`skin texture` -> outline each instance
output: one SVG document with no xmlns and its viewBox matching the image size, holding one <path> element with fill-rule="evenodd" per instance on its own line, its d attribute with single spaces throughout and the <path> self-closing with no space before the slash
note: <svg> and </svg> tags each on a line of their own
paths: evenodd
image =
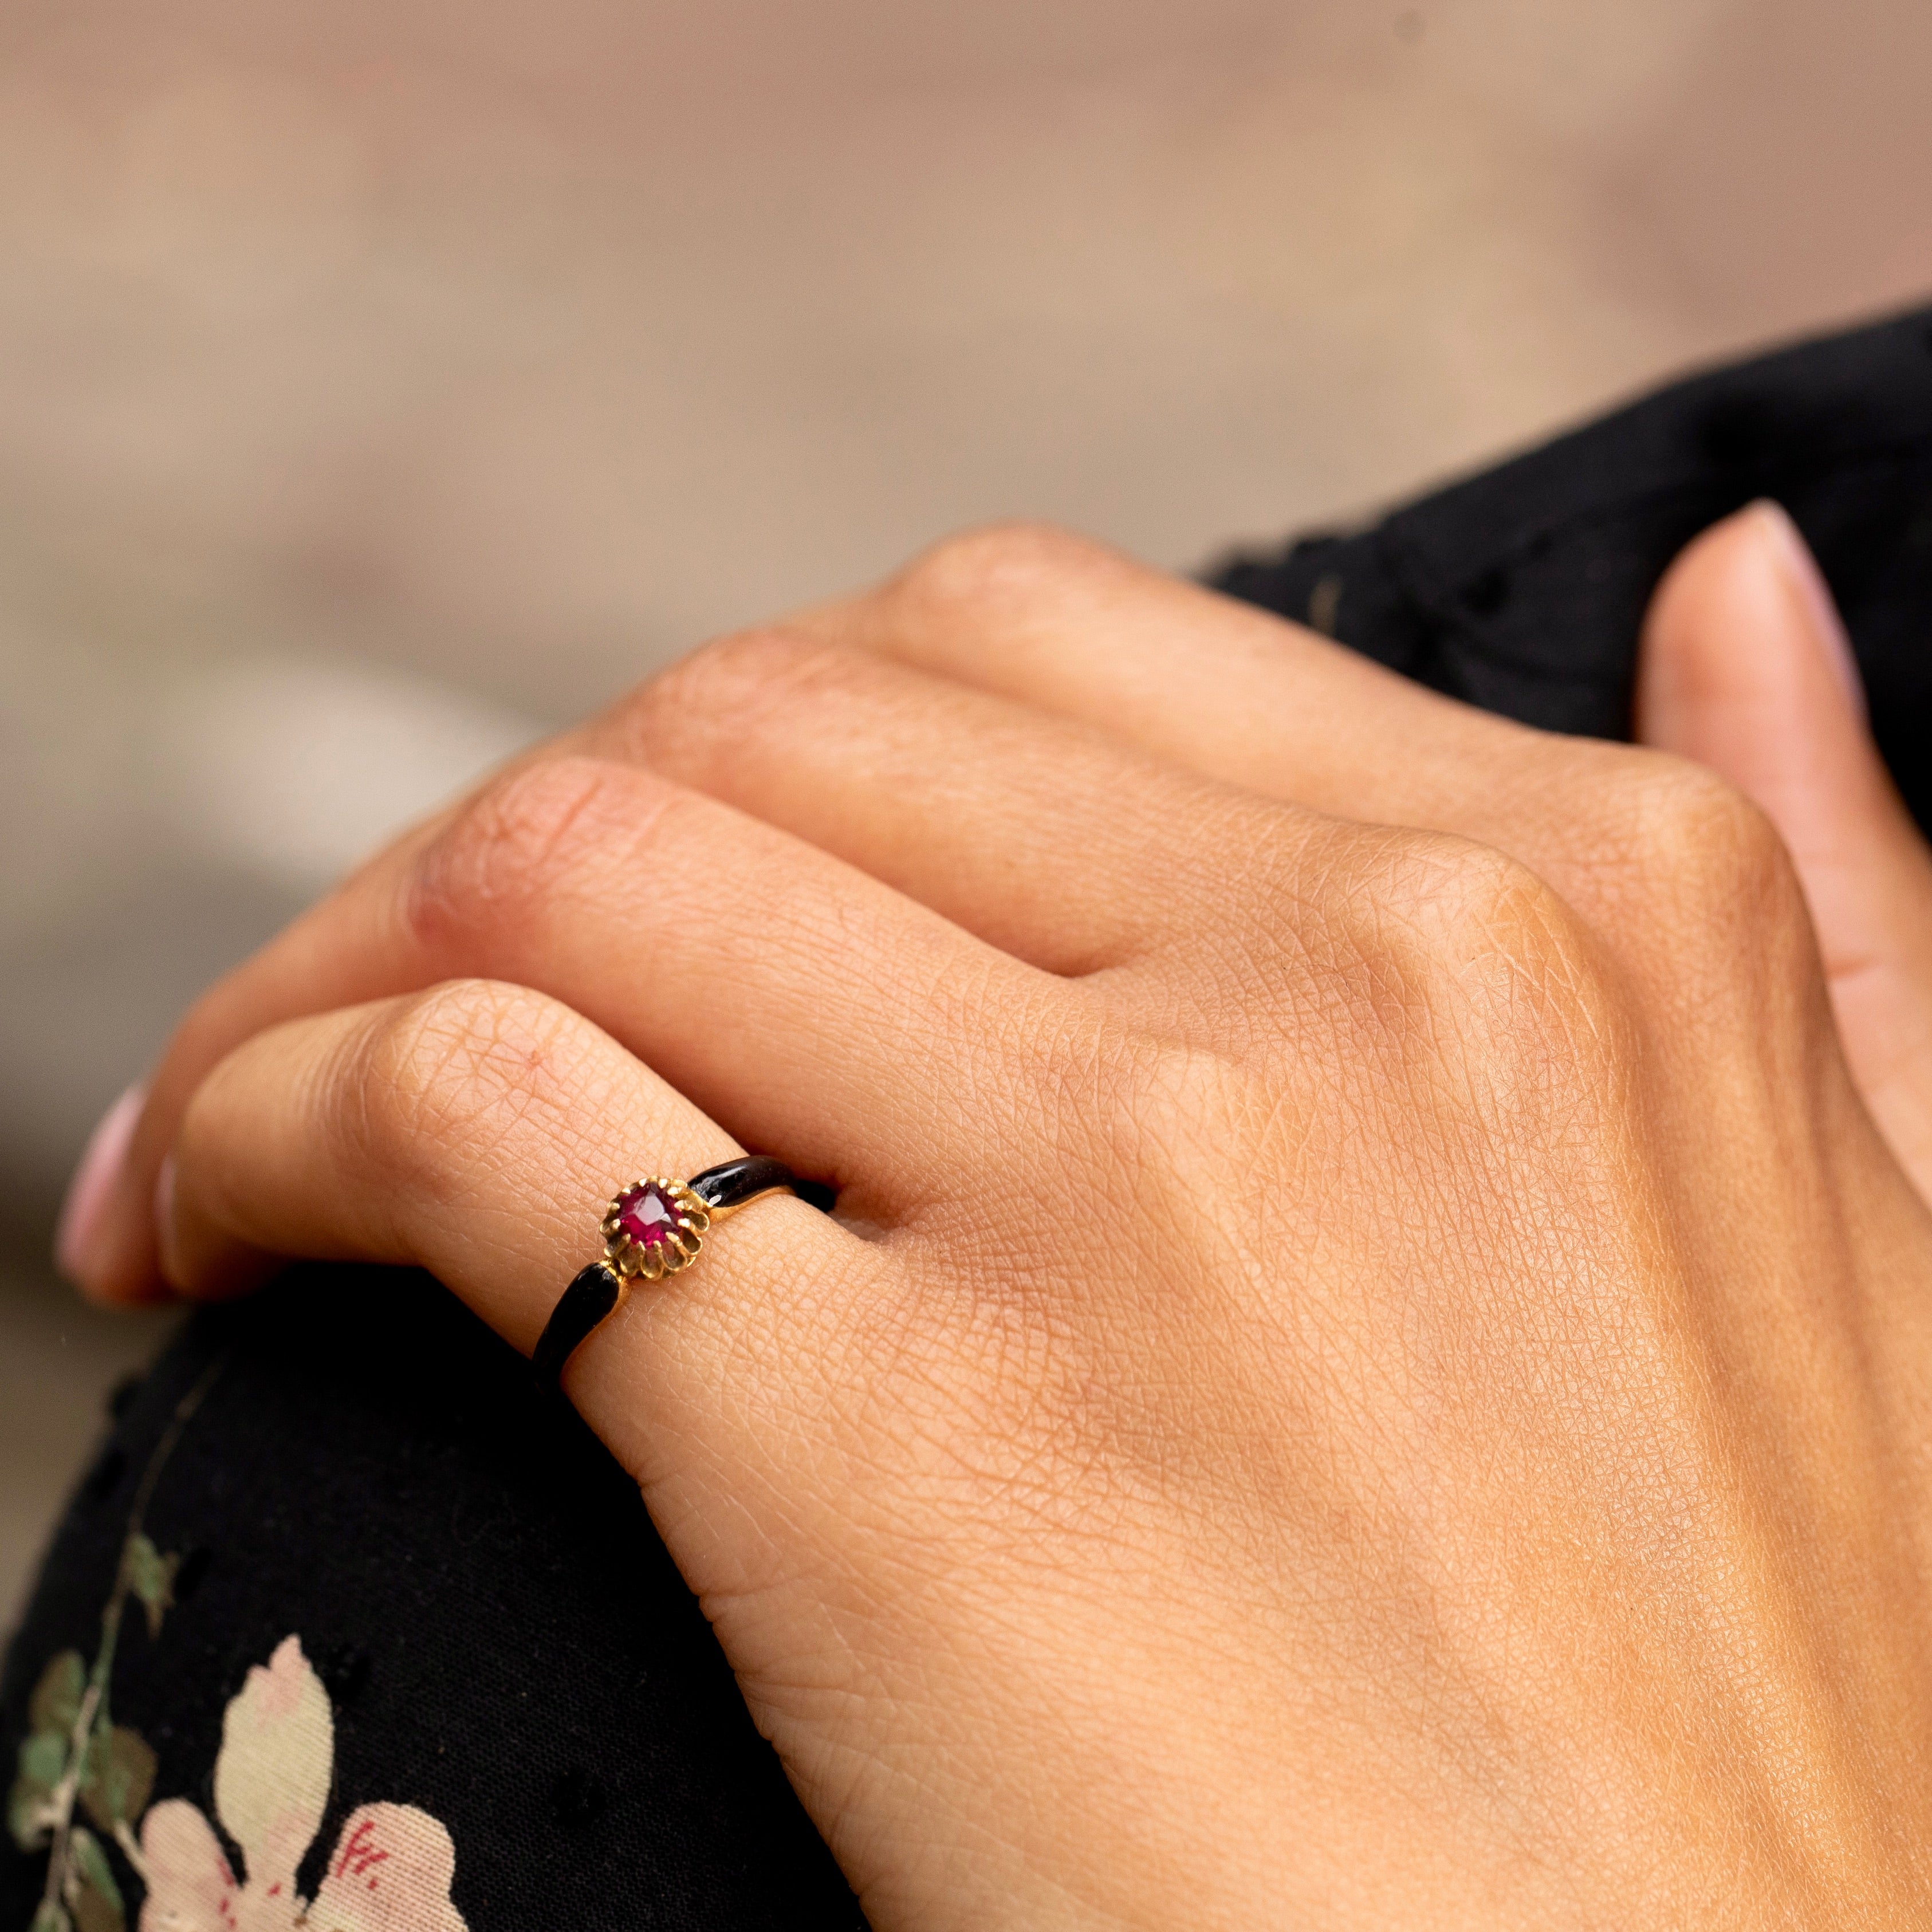
<svg viewBox="0 0 1932 1932">
<path fill-rule="evenodd" d="M 1872 758 L 1822 588 L 1778 513 L 1759 508 L 1714 531 L 1681 561 L 1653 608 L 1639 700 L 1648 750 L 1559 740 L 1466 711 L 1297 630 L 1055 532 L 998 530 L 952 541 L 873 594 L 707 648 L 382 856 L 202 1003 L 160 1070 L 106 1208 L 70 1232 L 76 1272 L 103 1297 L 235 1292 L 292 1253 L 421 1262 L 527 1350 L 615 1187 L 642 1167 L 686 1174 L 749 1144 L 842 1186 L 838 1219 L 774 1199 L 720 1227 L 691 1274 L 634 1298 L 572 1360 L 566 1390 L 634 1476 L 802 1796 L 879 1927 L 1880 1927 L 1924 1924 L 1932 1861 L 1932 1631 L 1928 1629 L 1932 1227 L 1924 1205 L 1928 866 Z"/>
</svg>

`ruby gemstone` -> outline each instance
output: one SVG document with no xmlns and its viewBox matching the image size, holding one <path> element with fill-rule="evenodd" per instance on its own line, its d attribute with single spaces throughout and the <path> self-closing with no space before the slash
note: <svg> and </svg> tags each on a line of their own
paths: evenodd
<svg viewBox="0 0 1932 1932">
<path fill-rule="evenodd" d="M 679 1209 L 674 1199 L 654 1183 L 629 1187 L 616 1198 L 616 1227 L 620 1234 L 643 1248 L 670 1246 L 676 1232 Z"/>
</svg>

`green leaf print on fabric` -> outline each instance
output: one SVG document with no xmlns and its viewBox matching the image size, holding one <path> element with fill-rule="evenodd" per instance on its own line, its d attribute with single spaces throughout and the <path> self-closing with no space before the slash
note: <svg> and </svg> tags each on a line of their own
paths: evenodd
<svg viewBox="0 0 1932 1932">
<path fill-rule="evenodd" d="M 165 1612 L 172 1605 L 172 1586 L 181 1560 L 179 1554 L 162 1555 L 145 1533 L 136 1532 L 129 1538 L 124 1560 L 128 1585 L 144 1606 L 151 1637 L 158 1636 Z"/>
<path fill-rule="evenodd" d="M 94 1824 L 112 1838 L 117 1826 L 136 1824 L 147 1806 L 156 1775 L 157 1762 L 154 1751 L 138 1733 L 124 1726 L 115 1726 L 95 1732 L 80 1788 L 82 1803 Z"/>
<path fill-rule="evenodd" d="M 86 1688 L 88 1671 L 80 1652 L 70 1650 L 58 1653 L 45 1667 L 29 1701 L 29 1722 L 35 1732 L 55 1732 L 64 1736 L 71 1732 L 75 1725 Z"/>
<path fill-rule="evenodd" d="M 48 1849 L 46 1885 L 29 1932 L 125 1932 L 126 1907 L 106 1840 L 112 1842 L 136 1876 L 145 1876 L 136 1829 L 147 1813 L 158 1769 L 154 1750 L 136 1731 L 112 1721 L 110 1695 L 126 1608 L 130 1599 L 142 1604 L 152 1640 L 170 1605 L 180 1557 L 160 1552 L 143 1529 L 143 1518 L 163 1468 L 225 1362 L 215 1363 L 177 1406 L 136 1486 L 111 1594 L 102 1612 L 99 1646 L 91 1667 L 78 1650 L 62 1651 L 46 1665 L 28 1702 L 29 1734 L 21 1742 L 8 1806 L 9 1831 L 23 1851 Z M 102 1835 L 98 1838 L 75 1817 L 78 1804 Z"/>
<path fill-rule="evenodd" d="M 22 1850 L 31 1852 L 48 1843 L 58 1823 L 61 1792 L 86 1692 L 87 1672 L 79 1652 L 70 1651 L 59 1654 L 46 1665 L 30 1698 L 28 1713 L 31 1730 L 18 1749 L 16 1775 L 8 1796 L 9 1832 Z"/>
<path fill-rule="evenodd" d="M 77 1932 L 124 1932 L 126 1916 L 122 1894 L 109 1861 L 100 1842 L 84 1828 L 76 1827 L 73 1832 L 74 1874 L 69 1900 Z"/>
</svg>

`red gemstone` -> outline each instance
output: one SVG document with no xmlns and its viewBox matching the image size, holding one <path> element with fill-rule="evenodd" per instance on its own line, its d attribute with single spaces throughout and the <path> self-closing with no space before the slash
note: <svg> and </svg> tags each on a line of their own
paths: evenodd
<svg viewBox="0 0 1932 1932">
<path fill-rule="evenodd" d="M 616 1198 L 616 1227 L 620 1234 L 640 1246 L 647 1248 L 670 1246 L 677 1231 L 678 1208 L 674 1198 L 654 1183 L 629 1187 Z"/>
</svg>

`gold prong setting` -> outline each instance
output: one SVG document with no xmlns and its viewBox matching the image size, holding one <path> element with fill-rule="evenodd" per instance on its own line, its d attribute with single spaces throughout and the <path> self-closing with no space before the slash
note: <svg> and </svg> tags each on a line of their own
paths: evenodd
<svg viewBox="0 0 1932 1932">
<path fill-rule="evenodd" d="M 657 1281 L 688 1268 L 698 1256 L 712 1216 L 704 1201 L 683 1181 L 662 1175 L 643 1176 L 612 1198 L 601 1224 L 608 1264 L 623 1278 Z"/>
</svg>

